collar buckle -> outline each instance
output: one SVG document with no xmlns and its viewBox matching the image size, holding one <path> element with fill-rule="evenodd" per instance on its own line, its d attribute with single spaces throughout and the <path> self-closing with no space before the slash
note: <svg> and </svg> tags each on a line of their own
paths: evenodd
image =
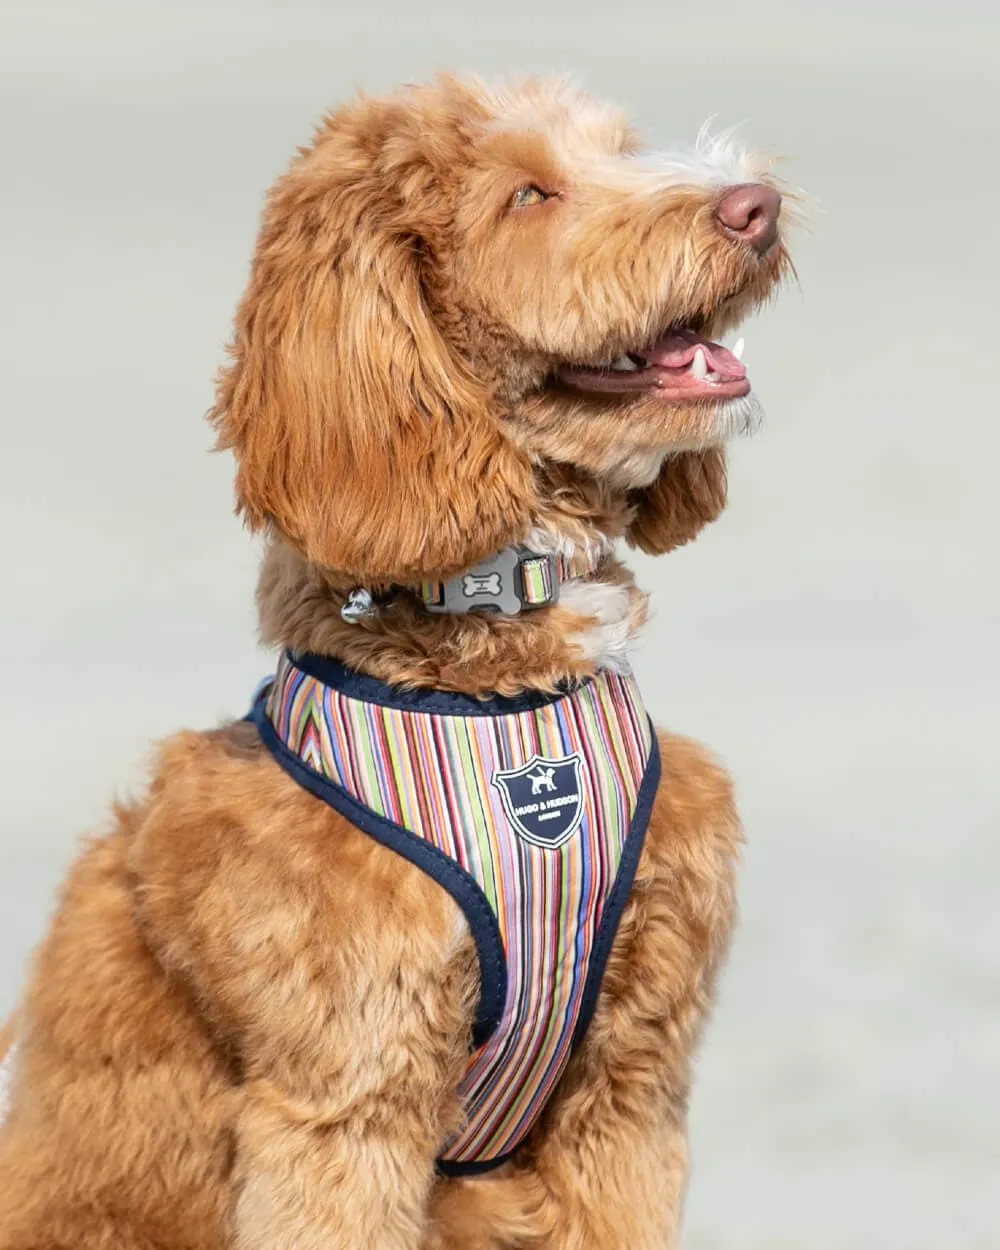
<svg viewBox="0 0 1000 1250">
<path fill-rule="evenodd" d="M 464 614 L 478 610 L 492 610 L 508 616 L 518 615 L 522 610 L 552 605 L 559 600 L 560 576 L 559 560 L 555 554 L 531 552 L 523 548 L 507 547 L 481 563 L 443 582 L 424 582 L 421 586 L 421 594 L 427 611 L 439 613 Z"/>
</svg>

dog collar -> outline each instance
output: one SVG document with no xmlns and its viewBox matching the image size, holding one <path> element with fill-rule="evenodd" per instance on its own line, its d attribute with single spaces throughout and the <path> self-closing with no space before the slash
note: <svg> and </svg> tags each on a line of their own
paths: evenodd
<svg viewBox="0 0 1000 1250">
<path fill-rule="evenodd" d="M 463 614 L 478 610 L 492 610 L 508 616 L 518 615 L 522 610 L 549 606 L 559 601 L 561 584 L 568 579 L 593 574 L 604 554 L 569 557 L 554 553 L 538 553 L 523 547 L 508 547 L 468 570 L 444 581 L 423 581 L 418 592 L 428 612 Z"/>
<path fill-rule="evenodd" d="M 553 553 L 541 553 L 520 546 L 506 548 L 471 568 L 446 580 L 425 580 L 415 590 L 427 610 L 434 613 L 466 614 L 475 611 L 492 611 L 514 617 L 524 610 L 545 607 L 558 602 L 562 583 L 573 578 L 590 576 L 597 570 L 604 556 L 603 550 L 571 556 Z M 387 601 L 377 598 L 366 588 L 356 588 L 350 592 L 341 609 L 341 618 L 353 624 L 376 613 Z"/>
</svg>

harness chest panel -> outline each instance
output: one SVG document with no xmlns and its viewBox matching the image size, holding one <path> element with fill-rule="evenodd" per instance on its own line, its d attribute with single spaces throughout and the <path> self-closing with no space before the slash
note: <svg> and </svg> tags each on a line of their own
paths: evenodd
<svg viewBox="0 0 1000 1250">
<path fill-rule="evenodd" d="M 465 913 L 480 957 L 481 992 L 470 1061 L 459 1091 L 466 1115 L 464 1126 L 445 1146 L 438 1165 L 449 1172 L 482 1171 L 507 1159 L 535 1123 L 591 1018 L 610 946 L 634 875 L 659 774 L 655 737 L 632 677 L 605 672 L 565 693 L 483 701 L 442 692 L 404 691 L 352 672 L 329 658 L 284 656 L 274 679 L 258 697 L 253 714 L 265 743 L 285 770 L 364 831 L 420 866 L 452 894 Z"/>
</svg>

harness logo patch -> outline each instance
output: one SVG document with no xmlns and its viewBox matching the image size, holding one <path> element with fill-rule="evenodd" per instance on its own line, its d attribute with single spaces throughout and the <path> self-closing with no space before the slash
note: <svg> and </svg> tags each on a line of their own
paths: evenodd
<svg viewBox="0 0 1000 1250">
<path fill-rule="evenodd" d="M 492 775 L 492 784 L 498 789 L 508 819 L 522 837 L 533 844 L 546 848 L 555 848 L 566 842 L 579 826 L 583 813 L 583 796 L 580 771 L 582 758 L 575 754 L 556 760 L 535 756 L 526 764 L 516 770 L 498 771 Z"/>
</svg>

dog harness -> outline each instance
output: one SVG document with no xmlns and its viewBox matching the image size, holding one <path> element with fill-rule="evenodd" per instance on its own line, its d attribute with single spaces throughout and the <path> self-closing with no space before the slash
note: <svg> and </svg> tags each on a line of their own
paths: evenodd
<svg viewBox="0 0 1000 1250">
<path fill-rule="evenodd" d="M 265 744 L 283 770 L 368 835 L 412 862 L 447 890 L 464 912 L 478 952 L 481 986 L 470 1059 L 460 1088 L 465 1124 L 445 1145 L 437 1165 L 448 1174 L 484 1171 L 508 1160 L 536 1121 L 593 1016 L 604 968 L 636 868 L 659 776 L 657 742 L 632 676 L 605 672 L 560 691 L 484 700 L 447 692 L 401 689 L 354 672 L 329 657 L 285 655 L 257 697 L 251 715 Z"/>
</svg>

